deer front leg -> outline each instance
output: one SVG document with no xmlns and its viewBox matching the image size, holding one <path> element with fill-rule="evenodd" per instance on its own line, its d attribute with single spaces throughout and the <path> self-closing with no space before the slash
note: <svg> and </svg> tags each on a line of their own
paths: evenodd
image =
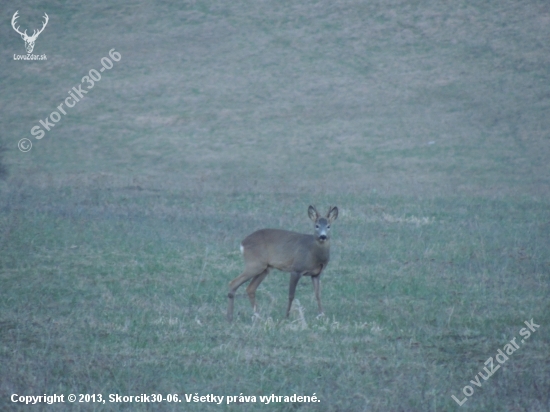
<svg viewBox="0 0 550 412">
<path fill-rule="evenodd" d="M 315 295 L 318 305 L 319 316 L 323 316 L 324 314 L 322 307 L 320 294 L 320 273 L 319 275 L 311 277 L 314 289 Z"/>
<path fill-rule="evenodd" d="M 296 272 L 292 272 L 291 275 L 290 279 L 289 294 L 289 301 L 286 316 L 288 318 L 292 304 L 295 294 L 295 290 L 298 283 L 301 277 L 301 273 Z"/>
</svg>

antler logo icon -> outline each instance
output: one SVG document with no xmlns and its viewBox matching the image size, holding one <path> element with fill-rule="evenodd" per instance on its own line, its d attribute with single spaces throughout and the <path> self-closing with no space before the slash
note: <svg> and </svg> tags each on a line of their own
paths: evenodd
<svg viewBox="0 0 550 412">
<path fill-rule="evenodd" d="M 43 18 L 45 19 L 42 28 L 39 30 L 34 30 L 32 36 L 28 36 L 25 32 L 21 32 L 18 25 L 16 28 L 16 21 L 18 17 L 18 10 L 13 15 L 11 23 L 13 28 L 17 33 L 21 35 L 22 38 L 25 42 L 25 47 L 28 54 L 32 53 L 36 40 L 39 35 L 44 29 L 48 23 L 49 19 L 48 15 L 45 12 Z"/>
</svg>

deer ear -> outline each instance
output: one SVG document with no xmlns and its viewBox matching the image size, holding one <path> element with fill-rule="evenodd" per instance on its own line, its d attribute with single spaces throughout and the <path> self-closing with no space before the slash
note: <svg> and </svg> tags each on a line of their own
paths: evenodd
<svg viewBox="0 0 550 412">
<path fill-rule="evenodd" d="M 328 212 L 327 215 L 327 219 L 332 222 L 333 221 L 337 219 L 338 215 L 338 208 L 336 207 L 330 207 Z"/>
<path fill-rule="evenodd" d="M 308 215 L 311 220 L 315 221 L 318 219 L 319 215 L 315 207 L 310 205 L 308 209 Z"/>
</svg>

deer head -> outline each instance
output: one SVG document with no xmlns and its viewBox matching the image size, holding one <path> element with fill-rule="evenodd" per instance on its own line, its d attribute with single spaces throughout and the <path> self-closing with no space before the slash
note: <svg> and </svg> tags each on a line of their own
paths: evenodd
<svg viewBox="0 0 550 412">
<path fill-rule="evenodd" d="M 25 42 L 25 47 L 28 54 L 32 53 L 36 40 L 40 33 L 43 31 L 47 24 L 49 19 L 48 15 L 45 12 L 43 18 L 45 19 L 42 28 L 39 30 L 34 30 L 32 36 L 28 36 L 25 32 L 21 32 L 18 25 L 16 28 L 16 21 L 18 17 L 18 10 L 13 15 L 11 23 L 13 28 L 17 33 L 21 35 L 22 38 Z"/>
</svg>

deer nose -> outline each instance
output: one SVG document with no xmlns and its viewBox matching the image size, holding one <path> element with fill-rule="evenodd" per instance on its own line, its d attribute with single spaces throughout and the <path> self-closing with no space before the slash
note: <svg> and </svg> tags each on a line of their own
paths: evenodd
<svg viewBox="0 0 550 412">
<path fill-rule="evenodd" d="M 327 237 L 325 234 L 321 234 L 319 237 L 319 239 L 324 241 L 325 239 L 326 241 Z"/>
</svg>

